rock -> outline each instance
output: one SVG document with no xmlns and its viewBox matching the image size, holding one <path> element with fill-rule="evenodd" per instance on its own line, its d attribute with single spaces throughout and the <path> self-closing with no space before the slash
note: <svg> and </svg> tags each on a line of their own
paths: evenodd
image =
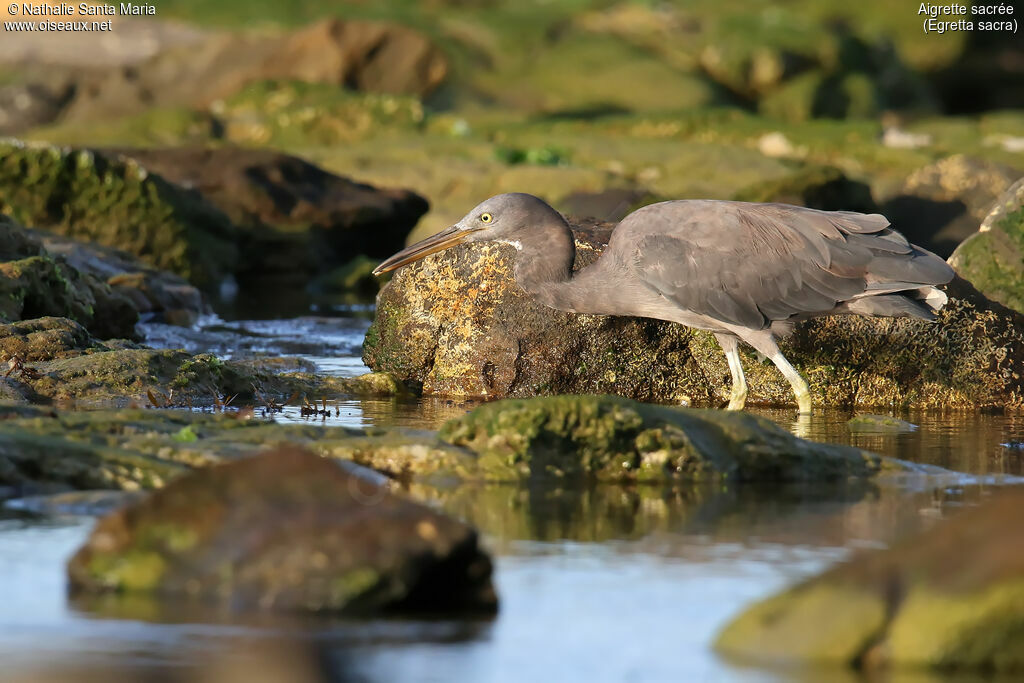
<svg viewBox="0 0 1024 683">
<path fill-rule="evenodd" d="M 379 264 L 380 260 L 361 255 L 344 265 L 336 268 L 315 279 L 310 285 L 312 291 L 319 293 L 341 294 L 346 293 L 357 294 L 368 297 L 374 296 L 379 290 L 382 283 L 380 279 L 372 273 L 375 267 Z"/>
<path fill-rule="evenodd" d="M 884 202 L 882 213 L 911 241 L 924 247 L 947 259 L 960 243 L 975 232 L 992 208 L 996 200 L 1022 175 L 1020 171 L 995 163 L 958 154 L 935 162 L 919 169 L 910 175 L 897 195 Z"/>
<path fill-rule="evenodd" d="M 182 277 L 147 265 L 125 251 L 46 233 L 38 233 L 48 254 L 58 255 L 77 270 L 107 283 L 114 292 L 128 299 L 144 320 L 165 322 L 187 326 L 195 324 L 201 314 L 209 310 L 199 289 L 191 285 Z"/>
<path fill-rule="evenodd" d="M 870 213 L 878 212 L 878 208 L 872 197 L 870 187 L 864 183 L 850 179 L 839 169 L 828 166 L 806 166 L 780 178 L 761 182 L 740 190 L 732 198 L 736 200 L 754 202 L 773 202 L 791 204 L 825 210 L 843 210 Z"/>
<path fill-rule="evenodd" d="M 437 88 L 445 79 L 448 69 L 445 57 L 425 36 L 409 28 L 394 24 L 328 19 L 295 31 L 267 54 L 256 77 L 260 80 L 294 80 L 318 83 L 329 83 L 364 91 L 425 96 Z"/>
<path fill-rule="evenodd" d="M 49 123 L 57 118 L 71 93 L 69 88 L 57 93 L 39 83 L 20 83 L 0 86 L 0 136 L 15 134 L 21 131 Z"/>
<path fill-rule="evenodd" d="M 200 194 L 230 217 L 239 227 L 241 258 L 236 272 L 238 279 L 257 281 L 270 277 L 308 278 L 313 274 L 344 264 L 361 254 L 382 259 L 404 246 L 407 235 L 429 206 L 425 200 L 408 190 L 380 189 L 329 173 L 297 157 L 266 150 L 220 147 L 212 148 L 126 149 L 114 152 L 132 158 L 147 169 Z"/>
<path fill-rule="evenodd" d="M 45 317 L 35 319 L 0 325 L 0 349 L 5 356 L 12 357 L 17 356 L 30 363 L 78 355 L 88 350 L 103 350 L 103 346 L 89 334 L 87 330 L 77 322 L 65 318 Z"/>
<path fill-rule="evenodd" d="M 8 322 L 40 317 L 53 316 L 65 317 L 78 321 L 99 337 L 134 338 L 134 328 L 138 315 L 127 298 L 90 274 L 83 274 L 59 256 L 55 257 L 44 249 L 36 237 L 6 216 L 0 214 L 0 232 L 3 236 L 0 246 L 0 265 L 0 321 Z"/>
<path fill-rule="evenodd" d="M 248 33 L 216 33 L 169 48 L 137 64 L 101 70 L 83 76 L 76 85 L 75 95 L 63 113 L 62 120 L 78 122 L 97 121 L 141 113 L 153 107 L 209 108 L 251 84 L 270 80 L 306 82 L 372 92 L 421 96 L 431 93 L 447 75 L 447 60 L 429 40 L 415 30 L 394 24 L 328 19 L 286 34 Z"/>
<path fill-rule="evenodd" d="M 479 548 L 476 532 L 463 523 L 388 492 L 385 487 L 356 470 L 301 450 L 288 449 L 206 469 L 180 478 L 144 500 L 100 519 L 91 536 L 67 564 L 72 594 L 111 592 L 151 593 L 170 600 L 199 600 L 239 608 L 365 614 L 386 610 L 421 610 L 493 613 L 498 603 L 491 581 L 491 559 Z"/>
<path fill-rule="evenodd" d="M 569 215 L 592 218 L 608 221 L 618 221 L 633 211 L 645 205 L 661 200 L 644 188 L 611 188 L 596 192 L 576 191 L 564 197 L 559 203 L 559 209 Z"/>
<path fill-rule="evenodd" d="M 767 419 L 747 413 L 687 409 L 643 404 L 613 396 L 559 396 L 520 400 L 507 400 L 481 405 L 464 417 L 451 419 L 441 428 L 440 440 L 475 451 L 479 457 L 479 468 L 489 479 L 504 479 L 556 477 L 646 481 L 723 479 L 733 481 L 822 481 L 872 477 L 883 471 L 906 471 L 907 465 L 854 448 L 810 442 L 799 439 Z"/>
<path fill-rule="evenodd" d="M 853 417 L 847 423 L 851 432 L 909 433 L 917 430 L 918 426 L 912 423 L 889 416 L 884 415 L 862 414 Z"/>
<path fill-rule="evenodd" d="M 476 458 L 470 451 L 440 442 L 432 432 L 398 429 L 354 429 L 316 424 L 276 423 L 253 413 L 138 409 L 67 411 L 41 407 L 0 403 L 0 485 L 11 485 L 32 491 L 47 487 L 130 490 L 156 488 L 183 472 L 286 445 L 303 446 L 322 456 L 355 462 L 402 481 L 433 482 L 481 478 L 475 467 Z"/>
<path fill-rule="evenodd" d="M 161 407 L 211 406 L 219 398 L 236 396 L 245 402 L 272 400 L 279 402 L 293 395 L 314 401 L 337 396 L 403 396 L 408 390 L 396 378 L 383 373 L 370 373 L 352 378 L 325 376 L 295 370 L 294 363 L 281 365 L 270 359 L 223 361 L 211 354 L 191 354 L 181 350 L 148 348 L 129 342 L 100 342 L 74 321 L 62 318 L 42 318 L 0 326 L 0 351 L 6 359 L 19 357 L 27 370 L 11 372 L 10 389 L 19 395 L 32 396 L 37 400 L 70 400 L 82 405 L 123 405 L 134 402 Z"/>
<path fill-rule="evenodd" d="M 201 199 L 143 168 L 134 160 L 108 156 L 92 151 L 28 145 L 0 141 L 0 213 L 8 213 L 23 224 L 75 238 L 125 250 L 157 268 L 174 272 L 199 285 L 213 286 L 236 268 L 238 255 L 234 242 L 236 236 L 234 227 L 225 215 Z"/>
<path fill-rule="evenodd" d="M 978 232 L 970 236 L 958 246 L 948 260 L 960 275 L 969 280 L 987 296 L 1020 312 L 1024 312 L 1024 177 L 1002 194 L 993 208 L 985 218 Z"/>
<path fill-rule="evenodd" d="M 364 340 L 363 362 L 374 370 L 390 372 L 404 382 L 419 385 L 425 395 L 472 396 L 495 398 L 559 394 L 615 394 L 643 401 L 716 405 L 727 401 L 731 377 L 724 357 L 710 334 L 655 320 L 569 314 L 552 310 L 532 300 L 513 280 L 514 247 L 498 244 L 478 243 L 454 248 L 401 268 L 379 294 L 376 317 Z M 1024 409 L 1024 317 L 984 297 L 968 283 L 958 279 L 947 287 L 951 300 L 935 323 L 905 319 L 871 319 L 849 316 L 818 319 L 799 324 L 794 335 L 782 341 L 783 352 L 808 380 L 815 403 L 830 406 L 942 407 Z M 792 405 L 792 389 L 771 364 L 765 364 L 743 348 L 751 404 Z M 607 242 L 610 225 L 575 224 L 576 269 L 594 261 Z"/>
<path fill-rule="evenodd" d="M 1018 493 L 999 493 L 994 500 L 943 521 L 925 533 L 903 541 L 886 550 L 870 551 L 745 610 L 720 633 L 715 646 L 719 652 L 745 661 L 776 665 L 835 665 L 868 669 L 885 666 L 972 669 L 1008 674 L 1024 672 L 1024 650 L 1021 646 L 1021 625 L 1024 621 L 1024 529 L 1017 521 L 1024 506 L 1024 498 Z"/>
</svg>

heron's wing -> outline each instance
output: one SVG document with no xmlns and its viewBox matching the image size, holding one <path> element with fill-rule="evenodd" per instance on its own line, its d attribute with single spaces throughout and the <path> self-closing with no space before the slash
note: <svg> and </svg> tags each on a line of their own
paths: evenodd
<svg viewBox="0 0 1024 683">
<path fill-rule="evenodd" d="M 659 227 L 636 238 L 627 267 L 646 285 L 684 309 L 728 323 L 762 330 L 773 320 L 783 320 L 795 315 L 829 311 L 839 303 L 867 292 L 872 262 L 882 261 L 882 269 L 906 279 L 908 267 L 897 265 L 913 256 L 914 249 L 900 234 L 888 229 L 888 222 L 882 215 L 820 211 L 784 205 L 710 201 L 697 206 L 675 207 L 667 204 L 659 217 L 655 206 L 645 222 Z"/>
</svg>

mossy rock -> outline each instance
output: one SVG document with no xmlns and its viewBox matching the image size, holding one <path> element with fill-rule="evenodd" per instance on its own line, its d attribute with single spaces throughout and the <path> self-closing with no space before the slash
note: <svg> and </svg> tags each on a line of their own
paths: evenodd
<svg viewBox="0 0 1024 683">
<path fill-rule="evenodd" d="M 795 437 L 769 420 L 749 414 L 648 405 L 612 396 L 558 396 L 521 400 L 508 400 L 482 405 L 463 417 L 450 420 L 440 430 L 440 440 L 477 452 L 480 472 L 489 478 L 559 477 L 610 480 L 664 481 L 675 478 L 691 481 L 709 480 L 754 481 L 823 481 L 873 477 L 883 471 L 906 471 L 907 465 L 853 448 L 808 442 Z"/>
<path fill-rule="evenodd" d="M 1024 312 L 1024 177 L 1007 190 L 997 201 L 995 206 L 983 222 L 979 231 L 960 244 L 949 259 L 950 263 L 960 275 L 968 279 L 986 295 L 1015 310 Z"/>
<path fill-rule="evenodd" d="M 210 406 L 233 396 L 239 400 L 238 406 L 272 400 L 279 402 L 293 396 L 314 402 L 339 396 L 402 396 L 408 393 L 406 386 L 394 377 L 385 373 L 370 373 L 352 378 L 323 376 L 305 372 L 285 371 L 271 360 L 222 360 L 212 354 L 190 354 L 182 350 L 154 349 L 129 342 L 101 343 L 74 321 L 61 318 L 44 318 L 0 326 L 0 350 L 10 356 L 19 355 L 26 363 L 29 374 L 15 373 L 11 379 L 28 393 L 42 400 L 71 400 L 81 405 L 104 406 L 137 403 L 159 407 Z"/>
<path fill-rule="evenodd" d="M 41 317 L 55 316 L 72 319 L 87 327 L 94 334 L 103 338 L 117 337 L 130 338 L 135 337 L 134 326 L 138 319 L 138 313 L 128 298 L 98 278 L 80 272 L 61 257 L 52 255 L 45 250 L 37 238 L 8 216 L 0 214 L 0 232 L 3 236 L 0 245 L 0 289 L 0 322 L 11 322 Z"/>
<path fill-rule="evenodd" d="M 973 670 L 1010 675 L 1024 672 L 1024 533 L 1017 520 L 1024 507 L 1024 497 L 1015 492 L 998 493 L 994 500 L 939 523 L 923 534 L 903 541 L 886 550 L 870 551 L 745 610 L 725 628 L 716 641 L 717 651 L 746 662 L 789 666 L 815 664 L 856 668 L 895 667 Z"/>
<path fill-rule="evenodd" d="M 73 595 L 115 592 L 154 595 L 168 600 L 204 602 L 250 609 L 368 614 L 388 609 L 493 612 L 496 607 L 489 557 L 479 548 L 476 532 L 461 522 L 391 493 L 379 481 L 354 468 L 296 449 L 286 449 L 190 473 L 150 496 L 100 520 L 92 535 L 68 562 L 68 577 Z"/>
<path fill-rule="evenodd" d="M 238 255 L 234 242 L 236 230 L 226 216 L 191 193 L 151 173 L 132 160 L 105 156 L 94 151 L 29 145 L 0 141 L 0 213 L 8 213 L 24 224 L 128 251 L 154 266 L 180 274 L 196 284 L 212 286 L 236 268 Z"/>
</svg>

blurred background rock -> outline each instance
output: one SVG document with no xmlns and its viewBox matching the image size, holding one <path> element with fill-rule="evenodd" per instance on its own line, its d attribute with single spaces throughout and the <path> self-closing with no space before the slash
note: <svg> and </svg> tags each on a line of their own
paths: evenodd
<svg viewBox="0 0 1024 683">
<path fill-rule="evenodd" d="M 49 34 L 5 31 L 0 44 L 0 133 L 38 144 L 104 149 L 114 157 L 127 157 L 216 206 L 234 226 L 235 252 L 183 244 L 173 251 L 194 262 L 169 268 L 213 292 L 216 278 L 234 277 L 246 292 L 279 280 L 291 288 L 341 281 L 355 258 L 379 258 L 405 242 L 445 227 L 484 197 L 510 190 L 537 193 L 566 212 L 614 220 L 640 205 L 665 198 L 733 198 L 885 212 L 910 238 L 946 257 L 981 224 L 1024 167 L 1024 50 L 1012 33 L 975 31 L 925 35 L 916 8 L 875 0 L 856 3 L 815 1 L 465 0 L 255 3 L 166 0 L 153 18 L 116 18 L 108 33 Z M 53 230 L 62 220 L 30 211 L 10 198 L 25 168 L 10 159 L 25 152 L 1 149 L 0 208 L 31 227 Z M 135 255 L 160 268 L 168 265 L 136 248 Z"/>
</svg>

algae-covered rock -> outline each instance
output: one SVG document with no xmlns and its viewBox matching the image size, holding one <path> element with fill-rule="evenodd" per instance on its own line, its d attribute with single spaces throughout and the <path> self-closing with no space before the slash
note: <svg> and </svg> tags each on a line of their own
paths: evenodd
<svg viewBox="0 0 1024 683">
<path fill-rule="evenodd" d="M 722 479 L 738 481 L 823 481 L 875 476 L 880 472 L 906 470 L 906 465 L 850 447 L 815 443 L 799 439 L 767 419 L 744 413 L 688 409 L 643 404 L 613 396 L 561 396 L 519 400 L 507 400 L 482 405 L 463 417 L 450 420 L 441 428 L 440 439 L 478 453 L 480 471 L 492 479 L 548 476 L 610 480 Z"/>
<path fill-rule="evenodd" d="M 82 273 L 58 255 L 51 254 L 32 233 L 13 221 L 10 217 L 0 214 L 0 232 L 3 236 L 0 245 L 0 323 L 41 317 L 54 316 L 70 318 L 88 327 L 91 332 L 103 338 L 117 337 L 130 338 L 135 336 L 134 328 L 138 315 L 127 298 L 104 282 L 88 273 Z"/>
<path fill-rule="evenodd" d="M 80 272 L 107 284 L 114 293 L 127 299 L 145 320 L 155 320 L 187 326 L 194 324 L 202 313 L 208 310 L 201 291 L 179 275 L 155 268 L 142 262 L 123 250 L 92 243 L 87 243 L 48 233 L 38 233 L 44 247 L 49 254 L 59 256 Z"/>
<path fill-rule="evenodd" d="M 513 278 L 514 248 L 506 245 L 479 243 L 455 248 L 401 268 L 379 294 L 377 312 L 364 343 L 364 362 L 374 370 L 390 372 L 403 381 L 421 385 L 424 394 L 499 398 L 571 393 L 614 394 L 645 401 L 715 405 L 728 400 L 730 375 L 725 358 L 710 334 L 663 322 L 622 317 L 575 315 L 546 308 L 523 292 Z M 783 352 L 808 380 L 815 404 L 829 406 L 986 407 L 1024 408 L 1024 317 L 984 297 L 962 279 L 947 286 L 951 300 L 934 323 L 905 319 L 872 319 L 850 316 L 816 319 L 798 325 L 794 334 L 782 342 Z M 775 368 L 742 348 L 751 404 L 789 405 L 793 391 Z M 595 260 L 607 242 L 611 225 L 574 225 L 577 269 Z"/>
<path fill-rule="evenodd" d="M 434 433 L 411 430 L 364 430 L 314 424 L 278 424 L 257 413 L 241 411 L 212 412 L 129 408 L 114 410 L 67 411 L 41 407 L 0 403 L 0 485 L 13 485 L 29 490 L 55 486 L 78 489 L 135 489 L 160 487 L 169 479 L 188 470 L 251 455 L 256 452 L 286 446 L 304 446 L 322 456 L 359 463 L 399 480 L 424 482 L 478 477 L 475 456 L 469 451 L 439 441 Z"/>
<path fill-rule="evenodd" d="M 181 185 L 195 189 L 236 223 L 241 257 L 236 273 L 242 282 L 284 276 L 304 282 L 318 273 L 346 263 L 361 254 L 382 259 L 404 246 L 407 235 L 428 207 L 427 201 L 409 190 L 375 188 L 328 172 L 297 157 L 266 150 L 221 147 L 208 148 L 122 149 L 118 153 L 136 160 L 147 169 Z"/>
<path fill-rule="evenodd" d="M 978 232 L 969 237 L 956 248 L 949 261 L 959 274 L 970 281 L 987 296 L 1017 311 L 1024 312 L 1024 177 L 1007 190 L 997 201 L 991 212 L 985 218 Z"/>
<path fill-rule="evenodd" d="M 14 371 L 8 379 L 15 390 L 40 400 L 71 400 L 83 405 L 126 405 L 134 402 L 161 407 L 209 406 L 234 397 L 247 404 L 283 401 L 288 397 L 312 403 L 339 396 L 403 396 L 409 389 L 388 373 L 372 373 L 350 378 L 326 376 L 296 370 L 295 363 L 275 363 L 273 359 L 242 359 L 225 361 L 208 352 L 194 355 L 179 349 L 154 349 L 130 342 L 100 342 L 74 321 L 61 318 L 41 318 L 0 326 L 0 351 L 5 359 L 19 359 L 26 370 Z"/>
<path fill-rule="evenodd" d="M 929 531 L 884 550 L 870 551 L 747 609 L 723 630 L 715 646 L 719 652 L 749 662 L 768 664 L 829 664 L 861 668 L 880 666 L 973 669 L 1010 674 L 1024 672 L 1024 528 L 1019 524 L 1024 498 L 1018 493 L 999 493 L 994 500 L 939 523 Z"/>
<path fill-rule="evenodd" d="M 958 244 L 976 232 L 999 198 L 1022 174 L 1021 170 L 978 158 L 957 154 L 937 161 L 920 168 L 909 175 L 898 193 L 884 204 L 883 213 L 913 242 L 929 249 L 945 258 L 949 257 Z"/>
<path fill-rule="evenodd" d="M 202 470 L 180 478 L 148 498 L 101 519 L 90 536 L 67 564 L 72 594 L 112 592 L 155 594 L 166 599 L 211 602 L 239 608 L 367 614 L 387 609 L 492 612 L 498 603 L 491 582 L 491 561 L 479 547 L 476 532 L 463 523 L 389 492 L 382 484 L 359 470 L 292 448 Z"/>
<path fill-rule="evenodd" d="M 237 258 L 234 227 L 225 215 L 193 194 L 149 172 L 133 160 L 107 156 L 93 151 L 26 145 L 9 141 L 0 143 L 0 213 L 7 213 L 26 225 L 128 251 L 154 266 L 180 274 L 196 284 L 210 286 L 235 269 Z"/>
</svg>

